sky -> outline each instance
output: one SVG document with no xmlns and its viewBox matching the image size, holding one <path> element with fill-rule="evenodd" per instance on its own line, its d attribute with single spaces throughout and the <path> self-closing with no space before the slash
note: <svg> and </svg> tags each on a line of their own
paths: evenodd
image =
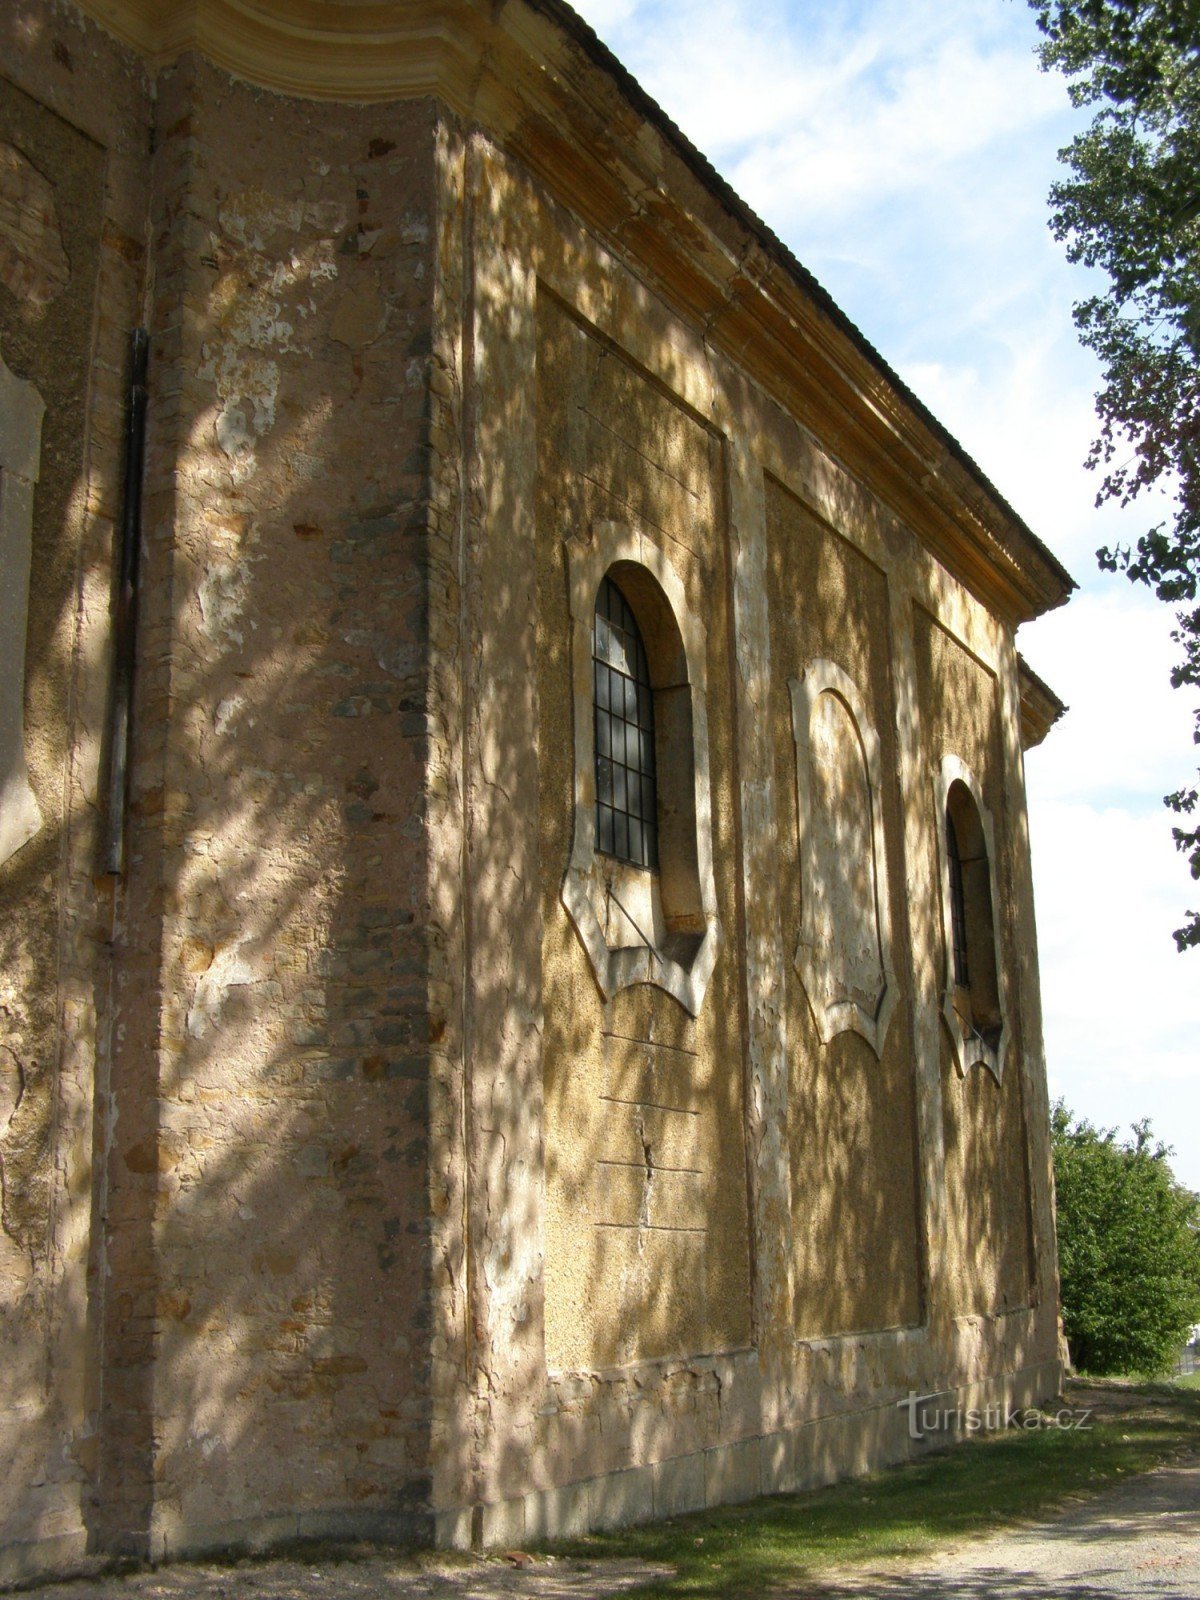
<svg viewBox="0 0 1200 1600">
<path fill-rule="evenodd" d="M 1190 701 L 1170 686 L 1172 612 L 1145 590 L 1098 570 L 1094 553 L 1100 544 L 1132 541 L 1159 517 L 1161 506 L 1095 509 L 1096 478 L 1082 466 L 1095 429 L 1096 362 L 1078 346 L 1070 309 L 1094 284 L 1050 236 L 1046 193 L 1061 171 L 1056 154 L 1082 124 L 1059 77 L 1037 69 L 1035 21 L 1024 0 L 574 0 L 574 4 L 631 72 L 813 274 L 1070 570 L 1080 587 L 1068 606 L 1019 630 L 1018 647 L 1071 710 L 1026 762 L 1050 1093 L 1097 1125 L 1122 1129 L 1145 1117 L 1173 1151 L 1176 1176 L 1200 1191 L 1200 949 L 1178 954 L 1171 936 L 1200 894 L 1172 840 L 1162 796 L 1196 776 Z"/>
</svg>

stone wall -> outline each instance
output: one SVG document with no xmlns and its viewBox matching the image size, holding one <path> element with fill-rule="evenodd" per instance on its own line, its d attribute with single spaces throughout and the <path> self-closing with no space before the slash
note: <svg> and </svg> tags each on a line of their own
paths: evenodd
<svg viewBox="0 0 1200 1600">
<path fill-rule="evenodd" d="M 190 58 L 158 78 L 152 107 L 143 71 L 94 26 L 31 4 L 5 14 L 6 58 L 24 81 L 0 86 L 0 353 L 45 401 L 26 655 L 25 752 L 44 826 L 0 871 L 4 915 L 3 1285 L 14 1342 L 2 1414 L 19 1494 L 3 1506 L 13 1571 L 94 1545 L 160 1554 L 257 1529 L 260 1537 L 303 1531 L 315 1506 L 323 1528 L 411 1528 L 428 1481 L 428 1223 L 425 754 L 426 564 L 434 115 L 427 104 L 332 114 L 248 88 Z M 119 516 L 128 333 L 143 320 L 151 331 L 151 369 L 135 725 L 125 883 L 99 878 L 114 520 Z"/>
<path fill-rule="evenodd" d="M 10 685 L 24 662 L 24 696 L 17 733 L 36 805 L 31 836 L 0 864 L 0 1171 L 2 1175 L 0 1449 L 9 1467 L 0 1512 L 0 1576 L 18 1577 L 48 1561 L 67 1563 L 84 1550 L 96 1453 L 95 1278 L 88 1276 L 94 1217 L 103 1204 L 93 1160 L 93 1115 L 107 1030 L 112 906 L 101 868 L 99 829 L 109 666 L 108 607 L 120 493 L 128 331 L 140 319 L 149 108 L 144 72 L 110 38 L 66 9 L 18 3 L 4 8 L 0 28 L 0 360 L 25 388 L 22 407 L 44 404 L 29 532 L 28 603 L 12 636 L 0 642 Z M 0 496 L 18 487 L 0 471 Z"/>
<path fill-rule="evenodd" d="M 792 947 L 780 953 L 787 975 L 787 1035 L 790 1060 L 789 1103 L 797 1334 L 822 1336 L 916 1325 L 922 1320 L 922 1271 L 919 1246 L 917 1158 L 909 954 L 903 946 L 894 953 L 902 1005 L 891 1012 L 881 1050 L 850 1029 L 823 1043 Z M 801 888 L 797 775 L 792 711 L 788 688 L 815 658 L 835 661 L 859 688 L 881 740 L 882 810 L 890 876 L 875 891 L 898 907 L 904 900 L 902 815 L 886 575 L 847 539 L 837 535 L 775 482 L 766 484 L 768 566 L 772 659 L 771 731 L 775 758 L 779 884 L 787 942 L 800 939 Z M 864 854 L 858 841 L 832 837 L 824 847 L 832 853 Z M 851 934 L 853 919 L 844 903 L 837 921 L 843 939 Z M 830 807 L 844 819 L 850 811 L 847 795 L 834 794 Z"/>
<path fill-rule="evenodd" d="M 539 454 L 537 527 L 540 852 L 542 871 L 547 1307 L 546 1362 L 551 1369 L 607 1368 L 708 1350 L 732 1350 L 749 1344 L 749 1272 L 743 1124 L 742 1019 L 736 961 L 736 843 L 733 836 L 727 562 L 720 510 L 721 458 L 709 432 L 612 350 L 600 344 L 548 297 L 539 296 L 537 353 Z M 709 653 L 707 708 L 713 772 L 714 862 L 724 946 L 698 1018 L 656 985 L 622 989 L 605 1004 L 561 897 L 564 863 L 570 857 L 575 785 L 571 636 L 564 579 L 568 540 L 603 520 L 630 521 L 645 530 L 681 575 L 690 611 L 704 615 Z M 612 937 L 637 944 L 632 925 Z M 626 915 L 609 904 L 609 922 Z"/>
<path fill-rule="evenodd" d="M 296 1532 L 314 1510 L 349 1527 L 402 1526 L 428 1475 L 427 1372 L 428 1314 L 424 763 L 425 519 L 433 118 L 427 105 L 335 113 L 247 88 L 190 57 L 159 79 L 151 222 L 155 264 L 138 755 L 131 782 L 133 868 L 119 950 L 106 1270 L 115 1286 L 107 1307 L 101 1498 L 106 1539 L 161 1553 L 234 1537 L 238 1527 Z"/>
<path fill-rule="evenodd" d="M 1015 1006 L 1000 1081 L 986 1068 L 960 1072 L 944 1027 L 940 1039 L 948 1230 L 942 1241 L 955 1313 L 989 1316 L 1028 1304 L 1034 1288 L 1022 1056 L 1025 1021 Z M 1016 956 L 1021 935 L 1014 902 L 1014 861 L 1002 737 L 1000 692 L 996 676 L 923 610 L 915 617 L 920 691 L 932 764 L 948 753 L 959 754 L 979 781 L 983 799 L 996 824 L 1001 902 L 994 910 L 1004 962 L 1002 982 L 1009 995 L 1017 995 Z"/>
</svg>

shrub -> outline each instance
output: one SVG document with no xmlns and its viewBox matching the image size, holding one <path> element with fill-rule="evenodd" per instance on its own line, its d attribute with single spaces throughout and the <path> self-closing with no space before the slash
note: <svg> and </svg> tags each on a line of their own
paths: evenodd
<svg viewBox="0 0 1200 1600">
<path fill-rule="evenodd" d="M 1200 1199 L 1175 1181 L 1168 1160 L 1171 1150 L 1153 1141 L 1148 1121 L 1133 1126 L 1133 1140 L 1119 1142 L 1116 1129 L 1097 1129 L 1085 1120 L 1076 1120 L 1060 1099 L 1051 1109 L 1060 1273 L 1064 1329 L 1075 1366 L 1094 1375 L 1130 1371 L 1152 1376 L 1167 1370 L 1200 1316 Z"/>
</svg>

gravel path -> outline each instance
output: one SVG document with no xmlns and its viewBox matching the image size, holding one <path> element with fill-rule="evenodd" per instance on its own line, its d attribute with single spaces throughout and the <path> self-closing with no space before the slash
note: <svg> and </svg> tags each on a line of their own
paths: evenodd
<svg viewBox="0 0 1200 1600">
<path fill-rule="evenodd" d="M 1200 1460 L 1135 1477 L 1053 1518 L 1026 1529 L 992 1536 L 946 1552 L 934 1561 L 852 1575 L 795 1590 L 789 1600 L 965 1600 L 1109 1600 L 1200 1600 Z"/>
</svg>

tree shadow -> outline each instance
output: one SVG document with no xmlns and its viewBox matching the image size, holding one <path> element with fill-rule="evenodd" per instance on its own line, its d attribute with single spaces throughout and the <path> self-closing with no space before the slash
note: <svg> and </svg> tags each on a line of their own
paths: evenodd
<svg viewBox="0 0 1200 1600">
<path fill-rule="evenodd" d="M 160 79 L 152 218 L 156 271 L 127 882 L 118 925 L 111 1016 L 111 1090 L 97 1105 L 97 1154 L 108 1184 L 94 1239 L 93 1308 L 101 1356 L 100 1454 L 90 1530 L 95 1546 L 157 1556 L 206 1543 L 430 1528 L 427 876 L 423 797 L 426 745 L 428 386 L 433 116 L 426 105 L 340 111 L 334 128 L 308 106 L 254 91 L 189 58 Z"/>
</svg>

